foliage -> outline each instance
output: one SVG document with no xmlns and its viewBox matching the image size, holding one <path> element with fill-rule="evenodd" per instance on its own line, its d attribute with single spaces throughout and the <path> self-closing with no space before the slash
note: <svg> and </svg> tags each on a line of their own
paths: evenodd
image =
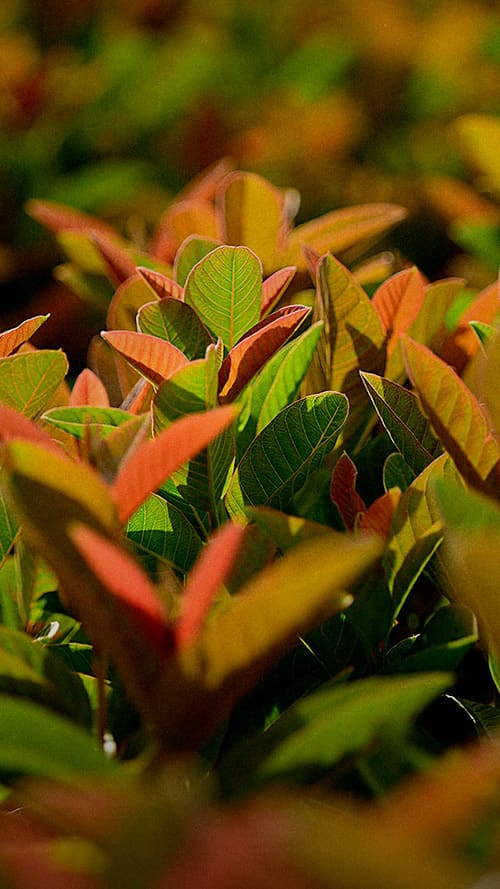
<svg viewBox="0 0 500 889">
<path fill-rule="evenodd" d="M 498 797 L 500 762 L 497 746 L 500 633 L 497 593 L 500 510 L 498 291 L 490 284 L 463 310 L 457 279 L 428 283 L 415 267 L 404 268 L 374 286 L 364 264 L 350 270 L 338 256 L 359 254 L 404 215 L 394 204 L 360 205 L 294 228 L 289 195 L 254 174 L 215 169 L 194 188 L 189 199 L 168 209 L 149 246 L 139 253 L 107 224 L 62 206 L 37 201 L 31 212 L 53 231 L 68 254 L 67 276 L 82 293 L 100 293 L 108 327 L 91 345 L 88 367 L 73 381 L 63 351 L 34 348 L 28 341 L 46 318 L 34 317 L 0 335 L 0 426 L 2 464 L 0 510 L 0 778 L 2 783 L 0 885 L 12 889 L 33 885 L 88 887 L 271 886 L 419 888 L 465 887 L 499 864 Z"/>
</svg>

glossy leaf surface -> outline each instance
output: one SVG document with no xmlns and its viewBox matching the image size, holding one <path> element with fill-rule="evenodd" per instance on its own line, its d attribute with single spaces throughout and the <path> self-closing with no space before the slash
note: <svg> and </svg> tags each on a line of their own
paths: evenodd
<svg viewBox="0 0 500 889">
<path fill-rule="evenodd" d="M 174 346 L 182 351 L 189 360 L 203 357 L 207 348 L 213 341 L 208 331 L 196 314 L 192 307 L 176 299 L 165 298 L 159 301 L 145 304 L 139 311 L 137 317 L 137 325 L 141 332 L 170 342 Z"/>
<path fill-rule="evenodd" d="M 164 380 L 181 367 L 187 364 L 188 359 L 179 349 L 170 343 L 157 337 L 141 333 L 129 331 L 103 331 L 100 336 L 129 362 L 138 372 L 155 385 L 159 385 Z"/>
<path fill-rule="evenodd" d="M 22 322 L 17 327 L 0 333 L 0 358 L 6 357 L 16 350 L 21 345 L 29 340 L 33 335 L 49 317 L 49 315 L 39 315 Z"/>
</svg>

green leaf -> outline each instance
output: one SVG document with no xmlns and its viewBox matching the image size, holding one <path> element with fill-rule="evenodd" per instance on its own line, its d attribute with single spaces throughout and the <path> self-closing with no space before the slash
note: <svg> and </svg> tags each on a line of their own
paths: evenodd
<svg viewBox="0 0 500 889">
<path fill-rule="evenodd" d="M 39 702 L 71 717 L 90 729 L 91 716 L 88 697 L 84 687 L 78 676 L 67 669 L 42 642 L 36 642 L 27 634 L 0 626 L 0 692 L 19 695 Z"/>
<path fill-rule="evenodd" d="M 168 562 L 179 571 L 186 572 L 191 568 L 202 546 L 202 540 L 183 513 L 172 504 L 157 495 L 151 495 L 139 508 L 128 521 L 126 529 L 126 536 L 138 547 L 139 551 L 156 557 Z"/>
<path fill-rule="evenodd" d="M 394 452 L 387 457 L 384 463 L 383 470 L 383 475 L 384 489 L 388 491 L 393 488 L 398 488 L 402 491 L 406 490 L 415 478 L 415 473 L 411 470 L 403 456 L 398 452 Z"/>
<path fill-rule="evenodd" d="M 3 564 L 13 545 L 19 530 L 19 525 L 16 519 L 12 514 L 11 508 L 5 498 L 2 490 L 0 488 L 0 569 Z"/>
<path fill-rule="evenodd" d="M 382 372 L 385 364 L 385 334 L 379 317 L 367 295 L 345 267 L 331 255 L 326 255 L 320 261 L 318 269 L 318 285 L 317 300 L 313 320 L 322 320 L 324 325 L 306 382 L 309 391 L 319 391 L 330 389 L 344 393 L 349 399 L 349 418 L 342 435 L 342 442 L 358 432 L 362 420 L 368 409 L 369 401 L 358 371 Z"/>
<path fill-rule="evenodd" d="M 63 352 L 58 350 L 42 350 L 33 352 L 16 354 L 0 360 L 0 402 L 22 413 L 32 419 L 37 418 L 50 403 L 53 396 L 65 378 L 68 368 L 68 362 Z"/>
<path fill-rule="evenodd" d="M 244 774 L 251 785 L 278 779 L 316 777 L 330 770 L 343 758 L 368 751 L 372 745 L 388 736 L 404 739 L 417 715 L 436 697 L 451 684 L 450 674 L 438 673 L 414 677 L 370 678 L 324 688 L 300 700 L 289 708 L 264 734 L 246 743 L 229 758 L 222 771 L 222 780 L 236 789 L 235 778 L 245 762 Z"/>
<path fill-rule="evenodd" d="M 480 342 L 483 346 L 493 338 L 497 332 L 497 329 L 491 325 L 480 321 L 471 321 L 470 325 L 476 334 Z"/>
<path fill-rule="evenodd" d="M 407 639 L 389 651 L 385 669 L 385 673 L 415 673 L 438 670 L 455 671 L 466 654 L 478 639 L 477 625 L 473 614 L 466 606 L 456 605 L 445 605 L 433 612 L 425 624 L 420 635 L 416 637 L 407 653 L 403 649 Z"/>
<path fill-rule="evenodd" d="M 429 421 L 421 411 L 416 396 L 400 385 L 375 374 L 361 372 L 361 377 L 377 413 L 389 436 L 415 474 L 419 473 L 441 453 L 441 445 L 434 435 Z"/>
<path fill-rule="evenodd" d="M 243 406 L 240 421 L 243 426 L 238 432 L 237 445 L 240 455 L 244 452 L 257 433 L 261 431 L 278 413 L 295 399 L 302 381 L 310 364 L 318 342 L 323 324 L 318 322 L 280 349 L 271 359 L 269 359 L 241 396 Z"/>
<path fill-rule="evenodd" d="M 265 505 L 287 511 L 295 492 L 303 487 L 311 473 L 320 466 L 325 456 L 333 449 L 348 413 L 347 397 L 338 392 L 322 392 L 299 400 L 286 407 L 264 428 L 251 444 L 238 465 L 228 490 L 226 503 L 230 513 L 236 516 L 240 515 L 245 505 Z"/>
<path fill-rule="evenodd" d="M 2 717 L 0 721 L 0 768 L 3 772 L 41 775 L 62 780 L 67 780 L 83 774 L 114 774 L 116 765 L 109 760 L 88 734 L 66 718 L 50 711 L 34 702 L 2 695 L 0 706 Z"/>
<path fill-rule="evenodd" d="M 499 447 L 489 430 L 487 420 L 478 401 L 453 369 L 424 346 L 404 337 L 403 348 L 411 379 L 418 393 L 422 406 L 443 446 L 448 452 L 466 480 L 480 488 L 499 458 Z"/>
<path fill-rule="evenodd" d="M 217 247 L 221 245 L 219 241 L 213 238 L 203 238 L 196 235 L 191 235 L 184 240 L 176 254 L 174 267 L 175 273 L 175 279 L 180 286 L 184 287 L 188 276 L 194 266 Z"/>
<path fill-rule="evenodd" d="M 80 406 L 76 407 L 64 407 L 50 409 L 43 414 L 43 420 L 71 434 L 78 439 L 84 438 L 88 432 L 98 431 L 103 438 L 108 435 L 111 431 L 131 419 L 133 415 L 126 411 L 117 408 L 107 407 Z"/>
<path fill-rule="evenodd" d="M 138 328 L 142 332 L 169 341 L 181 351 L 190 360 L 201 358 L 205 355 L 206 349 L 213 341 L 208 331 L 192 307 L 177 299 L 165 298 L 156 302 L 147 303 L 139 311 L 137 317 Z"/>
<path fill-rule="evenodd" d="M 193 268 L 188 277 L 185 287 L 185 302 L 195 309 L 201 320 L 216 337 L 220 337 L 226 347 L 230 350 L 240 338 L 255 324 L 259 321 L 262 289 L 262 270 L 260 260 L 252 251 L 245 247 L 221 246 L 212 251 Z"/>
</svg>

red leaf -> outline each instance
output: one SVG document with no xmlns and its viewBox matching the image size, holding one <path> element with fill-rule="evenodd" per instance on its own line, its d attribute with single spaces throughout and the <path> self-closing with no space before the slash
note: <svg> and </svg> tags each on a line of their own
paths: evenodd
<svg viewBox="0 0 500 889">
<path fill-rule="evenodd" d="M 311 310 L 307 307 L 301 306 L 286 306 L 261 321 L 247 332 L 231 350 L 223 362 L 219 372 L 219 398 L 222 403 L 232 401 L 246 384 L 274 353 L 285 343 Z"/>
<path fill-rule="evenodd" d="M 180 614 L 174 628 L 174 636 L 178 648 L 184 647 L 194 640 L 214 599 L 224 583 L 240 549 L 246 529 L 238 524 L 226 523 L 209 541 L 202 551 L 190 573 L 183 594 Z"/>
<path fill-rule="evenodd" d="M 302 253 L 306 262 L 307 268 L 314 284 L 316 285 L 317 277 L 321 255 L 308 245 L 304 244 L 302 247 Z"/>
<path fill-rule="evenodd" d="M 154 336 L 133 331 L 104 331 L 100 335 L 139 372 L 155 385 L 159 385 L 182 367 L 188 363 L 188 359 L 179 349 L 169 342 Z"/>
<path fill-rule="evenodd" d="M 337 507 L 347 530 L 354 530 L 357 515 L 366 511 L 366 506 L 363 500 L 355 490 L 357 474 L 357 467 L 345 451 L 335 465 L 332 476 L 330 491 L 331 498 Z"/>
<path fill-rule="evenodd" d="M 89 405 L 99 407 L 109 407 L 109 400 L 107 392 L 103 384 L 97 375 L 92 370 L 85 368 L 77 377 L 72 389 L 69 401 L 70 406 L 78 406 Z"/>
<path fill-rule="evenodd" d="M 63 450 L 59 443 L 53 439 L 42 429 L 29 419 L 6 405 L 0 403 L 0 440 L 6 442 L 16 439 L 20 439 L 38 444 L 49 450 L 61 455 Z"/>
<path fill-rule="evenodd" d="M 12 329 L 4 331 L 0 334 L 0 357 L 6 357 L 13 353 L 19 346 L 27 342 L 44 322 L 48 319 L 49 315 L 39 315 L 24 321 L 16 327 Z"/>
<path fill-rule="evenodd" d="M 267 315 L 278 302 L 294 276 L 296 271 L 296 266 L 291 266 L 279 270 L 274 273 L 263 282 L 261 309 L 261 317 Z"/>
<path fill-rule="evenodd" d="M 400 489 L 391 489 L 372 503 L 366 512 L 359 516 L 358 529 L 365 532 L 375 533 L 385 539 L 387 538 L 391 529 L 392 519 L 401 495 Z"/>
<path fill-rule="evenodd" d="M 423 278 L 416 267 L 404 270 L 392 276 L 381 284 L 372 298 L 372 303 L 378 314 L 387 337 L 387 355 L 391 354 L 395 347 L 400 334 L 405 333 L 419 314 L 425 295 Z"/>
<path fill-rule="evenodd" d="M 140 274 L 152 288 L 160 299 L 168 297 L 175 298 L 180 300 L 184 300 L 184 290 L 182 286 L 165 275 L 145 267 L 137 267 L 137 270 Z"/>
<path fill-rule="evenodd" d="M 143 633 L 159 655 L 165 656 L 172 651 L 172 634 L 166 609 L 155 588 L 146 575 L 128 555 L 114 543 L 87 526 L 79 525 L 71 530 L 70 535 L 77 549 L 109 594 L 131 618 L 134 625 Z"/>
<path fill-rule="evenodd" d="M 234 408 L 227 406 L 200 413 L 196 413 L 185 416 L 176 421 L 156 437 L 138 446 L 121 467 L 111 489 L 112 496 L 117 507 L 120 522 L 125 523 L 147 497 L 167 479 L 172 473 L 206 447 L 218 435 L 234 421 L 236 414 Z"/>
</svg>

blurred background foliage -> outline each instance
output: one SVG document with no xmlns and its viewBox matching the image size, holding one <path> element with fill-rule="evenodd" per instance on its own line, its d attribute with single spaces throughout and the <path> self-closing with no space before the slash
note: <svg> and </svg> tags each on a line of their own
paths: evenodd
<svg viewBox="0 0 500 889">
<path fill-rule="evenodd" d="M 339 206 L 376 201 L 400 202 L 410 210 L 409 220 L 392 233 L 390 243 L 431 278 L 460 274 L 478 289 L 495 278 L 500 260 L 500 121 L 500 16 L 496 2 L 484 0 L 261 0 L 81 0 L 76 4 L 60 0 L 3 0 L 0 9 L 0 270 L 2 326 L 9 326 L 28 300 L 41 312 L 60 302 L 62 291 L 50 282 L 50 270 L 58 258 L 54 242 L 23 210 L 27 198 L 38 197 L 60 202 L 106 218 L 141 247 L 166 206 L 195 174 L 225 155 L 238 167 L 263 174 L 278 186 L 295 186 L 302 196 L 299 222 Z M 74 297 L 65 294 L 65 313 L 55 313 L 64 327 L 70 314 L 84 324 Z M 56 316 L 48 335 L 59 337 Z"/>
</svg>

